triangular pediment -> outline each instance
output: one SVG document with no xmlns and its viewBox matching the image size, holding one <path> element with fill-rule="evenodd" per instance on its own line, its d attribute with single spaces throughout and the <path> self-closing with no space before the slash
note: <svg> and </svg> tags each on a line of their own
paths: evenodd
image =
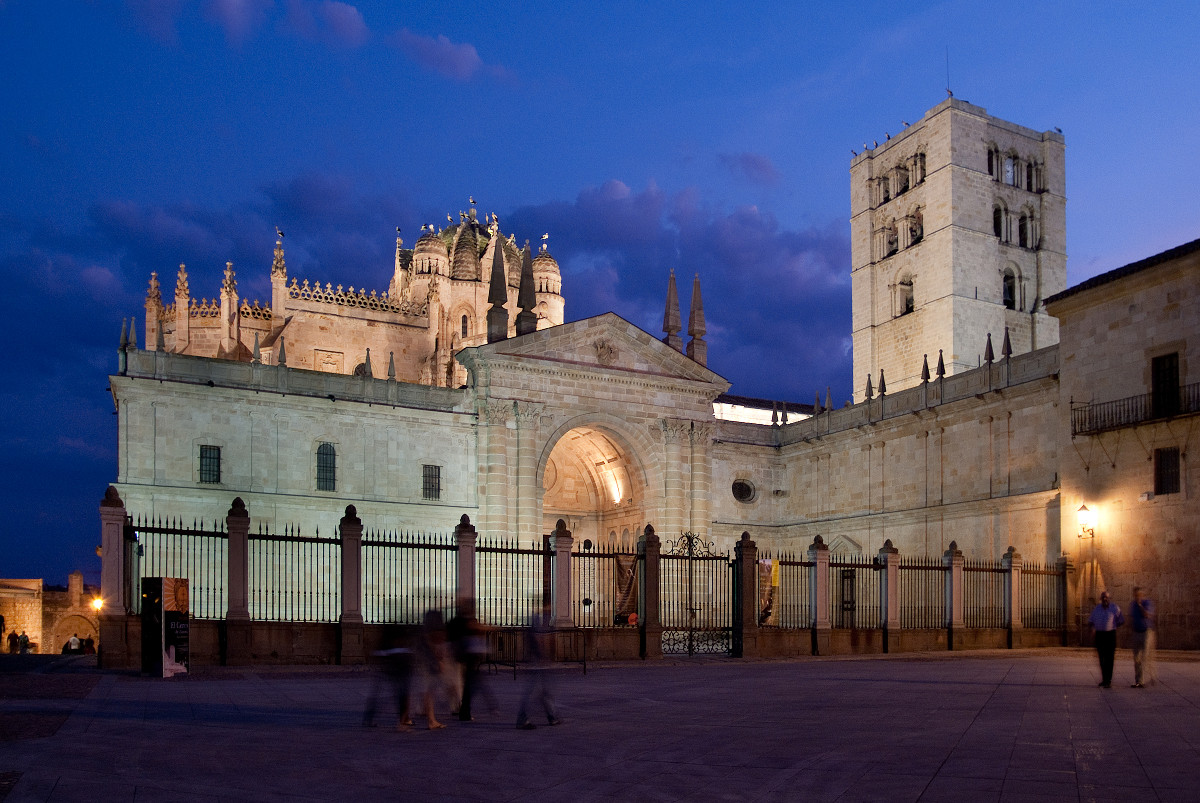
<svg viewBox="0 0 1200 803">
<path fill-rule="evenodd" d="M 506 340 L 463 350 L 458 357 L 468 368 L 477 363 L 486 363 L 493 367 L 520 371 L 522 364 L 529 367 L 557 365 L 565 369 L 589 370 L 600 374 L 609 373 L 707 384 L 727 390 L 729 383 L 722 377 L 613 313 L 564 324 Z"/>
</svg>

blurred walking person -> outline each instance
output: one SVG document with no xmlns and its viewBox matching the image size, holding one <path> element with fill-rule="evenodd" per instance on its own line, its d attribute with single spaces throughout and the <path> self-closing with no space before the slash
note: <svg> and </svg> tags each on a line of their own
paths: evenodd
<svg viewBox="0 0 1200 803">
<path fill-rule="evenodd" d="M 412 725 L 409 708 L 413 655 L 408 636 L 398 625 L 388 625 L 384 630 L 383 644 L 381 649 L 372 654 L 379 660 L 378 671 L 372 682 L 363 719 L 364 726 L 373 727 L 376 712 L 385 685 L 390 685 L 395 702 L 397 719 L 396 730 L 406 730 Z"/>
<path fill-rule="evenodd" d="M 536 725 L 529 719 L 530 706 L 540 702 L 549 725 L 558 725 L 562 721 L 557 717 L 554 704 L 551 672 L 547 655 L 541 642 L 550 635 L 551 609 L 547 601 L 543 606 L 540 614 L 536 614 L 526 632 L 526 657 L 529 663 L 525 688 L 518 714 L 516 727 L 525 730 L 535 729 Z"/>
<path fill-rule="evenodd" d="M 445 682 L 445 673 L 450 660 L 447 649 L 445 625 L 443 615 L 438 610 L 431 610 L 426 613 L 417 656 L 421 684 L 421 711 L 427 722 L 427 727 L 431 730 L 446 727 L 437 718 L 435 712 L 436 698 L 444 694 Z"/>
<path fill-rule="evenodd" d="M 1135 673 L 1135 681 L 1131 688 L 1142 688 L 1148 683 L 1152 685 L 1155 681 L 1154 655 L 1156 639 L 1156 610 L 1153 601 L 1145 597 L 1143 589 L 1135 587 L 1133 591 L 1134 598 L 1130 605 L 1130 614 L 1129 619 L 1132 631 L 1131 639 Z"/>
<path fill-rule="evenodd" d="M 494 715 L 498 710 L 494 696 L 484 683 L 481 668 L 487 657 L 488 650 L 487 631 L 475 616 L 473 600 L 463 597 L 459 601 L 457 614 L 447 626 L 447 635 L 451 642 L 454 655 L 460 666 L 461 674 L 461 700 L 457 714 L 461 721 L 473 721 L 472 701 L 477 696 L 487 696 L 490 710 Z"/>
</svg>

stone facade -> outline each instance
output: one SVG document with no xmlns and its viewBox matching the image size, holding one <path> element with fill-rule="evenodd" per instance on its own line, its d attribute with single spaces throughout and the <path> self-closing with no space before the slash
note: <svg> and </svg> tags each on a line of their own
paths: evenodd
<svg viewBox="0 0 1200 803">
<path fill-rule="evenodd" d="M 927 112 L 922 119 L 886 142 L 855 156 L 851 163 L 852 315 L 855 402 L 864 400 L 867 376 L 877 388 L 882 374 L 893 391 L 918 385 L 925 359 L 933 372 L 941 355 L 947 375 L 981 366 L 989 334 L 998 358 L 1006 332 L 1014 355 L 1057 343 L 1057 324 L 1043 309 L 1044 298 L 1065 288 L 1065 173 L 1063 136 L 1055 131 L 1039 133 L 988 115 L 985 109 L 951 98 Z"/>
<path fill-rule="evenodd" d="M 72 635 L 78 635 L 79 639 L 98 638 L 98 612 L 92 605 L 92 600 L 99 596 L 100 589 L 84 585 L 82 573 L 76 571 L 69 574 L 67 587 L 45 585 L 41 579 L 24 579 L 0 580 L 0 614 L 4 617 L 6 631 L 0 637 L 7 637 L 8 632 L 27 633 L 33 653 L 58 654 Z M 0 648 L 7 652 L 7 641 Z"/>
<path fill-rule="evenodd" d="M 1063 488 L 1062 525 L 1064 547 L 1073 550 L 1083 572 L 1084 609 L 1095 602 L 1100 590 L 1108 589 L 1115 599 L 1126 604 L 1135 586 L 1143 586 L 1160 607 L 1160 644 L 1200 649 L 1200 578 L 1192 567 L 1192 548 L 1200 534 L 1200 483 L 1189 469 L 1189 450 L 1199 437 L 1200 392 L 1196 373 L 1200 365 L 1200 244 L 1199 240 L 1090 280 L 1049 300 L 1048 310 L 1060 320 L 1060 404 L 1064 412 L 1056 420 Z M 1078 510 L 1085 505 L 1094 517 L 1090 532 L 1081 532 Z"/>
</svg>

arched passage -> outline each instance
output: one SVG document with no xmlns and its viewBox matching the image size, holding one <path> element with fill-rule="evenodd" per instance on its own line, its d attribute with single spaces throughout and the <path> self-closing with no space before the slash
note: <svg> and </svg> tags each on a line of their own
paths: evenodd
<svg viewBox="0 0 1200 803">
<path fill-rule="evenodd" d="M 648 517 L 648 483 L 644 464 L 625 436 L 604 422 L 592 420 L 567 428 L 553 443 L 538 469 L 542 491 L 542 522 L 544 531 L 549 532 L 558 518 L 567 520 L 577 540 L 590 539 L 596 542 L 630 542 L 644 527 Z M 614 538 L 613 533 L 623 534 Z"/>
</svg>

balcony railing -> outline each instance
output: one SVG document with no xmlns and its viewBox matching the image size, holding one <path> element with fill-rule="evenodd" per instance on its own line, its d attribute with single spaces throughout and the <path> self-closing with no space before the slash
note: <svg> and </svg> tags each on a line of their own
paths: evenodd
<svg viewBox="0 0 1200 803">
<path fill-rule="evenodd" d="M 1200 382 L 1179 387 L 1177 394 L 1145 394 L 1103 403 L 1072 404 L 1072 435 L 1090 435 L 1121 428 L 1200 412 Z"/>
</svg>

